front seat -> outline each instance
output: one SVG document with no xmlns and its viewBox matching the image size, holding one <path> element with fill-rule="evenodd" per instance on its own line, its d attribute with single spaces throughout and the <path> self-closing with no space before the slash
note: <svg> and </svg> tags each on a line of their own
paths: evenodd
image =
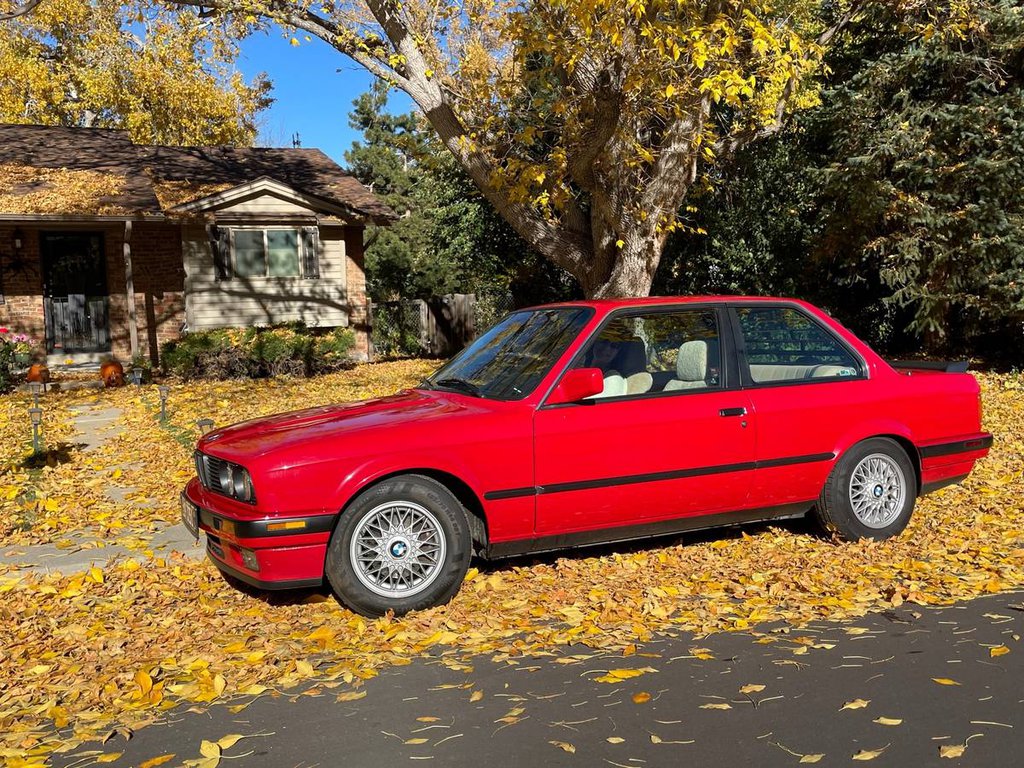
<svg viewBox="0 0 1024 768">
<path fill-rule="evenodd" d="M 612 373 L 604 377 L 602 392 L 588 397 L 585 399 L 597 399 L 621 396 L 627 394 L 627 387 L 626 380 L 620 375 L 616 373 Z"/>
<path fill-rule="evenodd" d="M 679 348 L 676 367 L 677 378 L 669 380 L 664 387 L 664 391 L 669 391 L 702 388 L 707 386 L 706 380 L 708 360 L 708 343 L 703 340 L 691 340 L 683 343 Z"/>
<path fill-rule="evenodd" d="M 619 371 L 625 379 L 625 395 L 645 394 L 653 387 L 653 377 L 647 371 L 647 357 L 645 344 L 642 340 L 634 338 L 623 342 L 618 361 Z"/>
</svg>

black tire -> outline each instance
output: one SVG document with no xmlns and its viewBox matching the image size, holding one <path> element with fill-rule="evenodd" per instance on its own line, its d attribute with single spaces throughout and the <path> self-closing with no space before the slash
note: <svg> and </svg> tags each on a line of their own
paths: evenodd
<svg viewBox="0 0 1024 768">
<path fill-rule="evenodd" d="M 871 438 L 854 445 L 837 462 L 822 490 L 815 509 L 817 519 L 825 529 L 848 541 L 864 539 L 884 540 L 898 535 L 908 525 L 917 497 L 917 481 L 914 467 L 904 449 L 894 440 L 887 438 Z M 855 473 L 862 464 L 867 476 L 875 477 L 869 470 L 873 466 L 885 468 L 880 472 L 891 472 L 892 483 L 863 484 L 864 474 L 858 474 L 857 489 L 852 488 Z M 874 511 L 861 505 L 859 515 L 852 497 L 867 498 L 860 490 L 868 489 L 873 497 L 881 487 L 878 506 Z M 903 488 L 902 501 L 893 496 L 893 489 L 901 479 Z M 884 499 L 889 499 L 892 505 L 884 506 Z"/>
<path fill-rule="evenodd" d="M 341 603 L 363 616 L 376 617 L 391 611 L 396 615 L 441 605 L 449 601 L 459 589 L 467 571 L 472 553 L 472 539 L 466 510 L 444 485 L 428 477 L 410 474 L 390 478 L 362 492 L 343 512 L 328 547 L 325 574 Z M 353 540 L 358 534 L 362 543 L 376 530 L 372 522 L 402 514 L 403 508 L 422 525 L 420 537 L 398 533 L 378 539 L 387 553 L 366 568 L 353 561 Z M 437 563 L 416 583 L 389 583 L 389 578 L 414 580 L 419 575 L 404 564 L 417 566 L 433 557 Z M 406 556 L 415 554 L 419 545 L 431 547 L 430 541 L 441 540 L 438 553 L 422 555 L 421 559 Z M 396 568 L 383 566 L 390 553 Z M 357 543 L 355 551 L 363 551 L 371 561 L 374 557 Z"/>
</svg>

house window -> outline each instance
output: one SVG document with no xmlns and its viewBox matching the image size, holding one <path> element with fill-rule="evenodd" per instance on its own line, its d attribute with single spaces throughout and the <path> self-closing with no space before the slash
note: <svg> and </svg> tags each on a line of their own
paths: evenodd
<svg viewBox="0 0 1024 768">
<path fill-rule="evenodd" d="M 299 277 L 315 278 L 319 276 L 317 253 L 316 227 L 298 228 L 231 228 L 230 235 L 233 275 L 240 278 L 267 277 Z"/>
</svg>

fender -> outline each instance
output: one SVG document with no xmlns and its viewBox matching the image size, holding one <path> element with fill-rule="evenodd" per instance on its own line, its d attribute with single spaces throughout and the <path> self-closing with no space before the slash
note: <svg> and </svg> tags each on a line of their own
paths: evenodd
<svg viewBox="0 0 1024 768">
<path fill-rule="evenodd" d="M 339 483 L 333 495 L 333 506 L 339 513 L 365 488 L 388 476 L 399 474 L 435 471 L 455 476 L 468 486 L 482 504 L 483 490 L 479 479 L 467 464 L 458 457 L 450 454 L 433 454 L 430 462 L 416 461 L 424 457 L 420 454 L 414 455 L 393 455 L 372 457 L 352 469 Z"/>
<path fill-rule="evenodd" d="M 889 418 L 875 418 L 856 424 L 840 436 L 833 449 L 837 460 L 854 445 L 869 438 L 888 435 L 896 436 L 904 439 L 916 446 L 917 444 L 910 429 L 905 423 Z M 915 456 L 910 456 L 911 461 L 917 464 L 919 459 Z"/>
</svg>

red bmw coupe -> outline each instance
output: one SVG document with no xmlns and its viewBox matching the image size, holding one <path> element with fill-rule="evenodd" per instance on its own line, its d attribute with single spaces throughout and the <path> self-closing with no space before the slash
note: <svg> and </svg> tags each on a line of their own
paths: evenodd
<svg viewBox="0 0 1024 768">
<path fill-rule="evenodd" d="M 416 388 L 375 400 L 314 408 L 229 426 L 203 436 L 195 454 L 197 474 L 181 495 L 183 521 L 195 535 L 205 532 L 209 557 L 226 575 L 271 590 L 329 583 L 344 604 L 365 615 L 398 614 L 444 603 L 458 591 L 473 554 L 492 558 L 811 514 L 843 539 L 892 537 L 905 529 L 918 496 L 964 479 L 991 446 L 992 436 L 982 431 L 979 386 L 962 363 L 887 363 L 835 320 L 802 301 L 763 298 L 693 297 L 574 302 L 512 312 Z"/>
</svg>

